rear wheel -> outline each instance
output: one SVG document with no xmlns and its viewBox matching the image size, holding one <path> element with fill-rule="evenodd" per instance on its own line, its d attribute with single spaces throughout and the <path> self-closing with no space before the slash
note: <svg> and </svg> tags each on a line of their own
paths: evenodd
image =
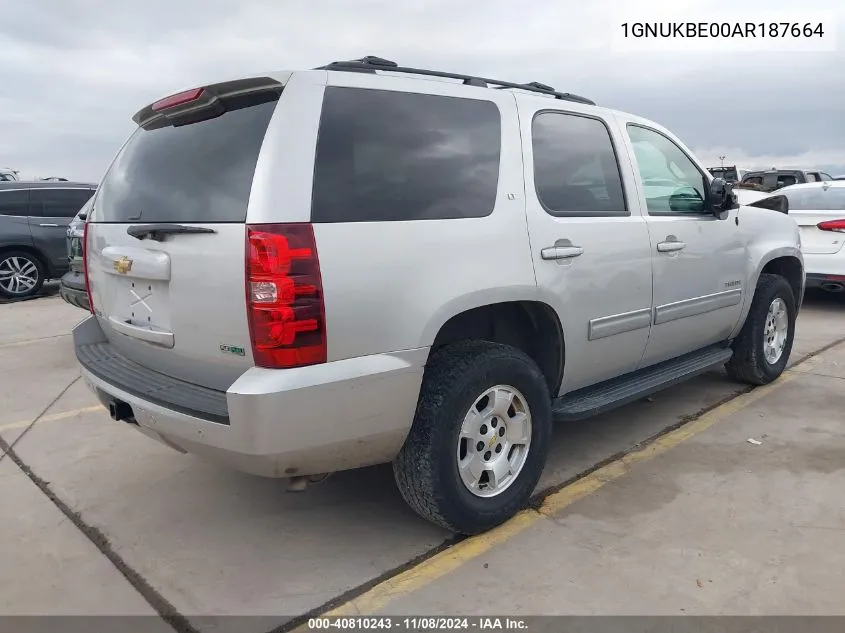
<svg viewBox="0 0 845 633">
<path fill-rule="evenodd" d="M 32 296 L 40 290 L 44 282 L 44 266 L 37 257 L 25 251 L 7 251 L 0 254 L 0 295 L 10 298 L 22 298 Z"/>
<path fill-rule="evenodd" d="M 726 367 L 730 376 L 739 381 L 755 385 L 767 384 L 779 377 L 786 367 L 793 345 L 796 315 L 795 300 L 791 287 L 785 278 L 777 275 L 763 274 L 759 279 L 749 313 L 741 332 L 733 344 L 734 354 Z"/>
<path fill-rule="evenodd" d="M 406 442 L 394 462 L 394 474 L 403 499 L 421 516 L 450 530 L 465 534 L 484 532 L 508 519 L 526 504 L 538 481 L 546 460 L 551 431 L 551 402 L 545 378 L 533 360 L 516 348 L 482 341 L 469 341 L 447 346 L 434 352 L 426 368 L 415 419 Z"/>
</svg>

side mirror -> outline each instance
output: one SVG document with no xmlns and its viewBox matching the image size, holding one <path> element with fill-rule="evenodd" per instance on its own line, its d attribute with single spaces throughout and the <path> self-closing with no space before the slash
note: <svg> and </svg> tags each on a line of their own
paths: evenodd
<svg viewBox="0 0 845 633">
<path fill-rule="evenodd" d="M 734 193 L 732 185 L 722 178 L 715 178 L 711 181 L 710 188 L 710 202 L 712 213 L 720 219 L 726 219 L 730 210 L 738 207 L 738 202 L 736 194 Z"/>
</svg>

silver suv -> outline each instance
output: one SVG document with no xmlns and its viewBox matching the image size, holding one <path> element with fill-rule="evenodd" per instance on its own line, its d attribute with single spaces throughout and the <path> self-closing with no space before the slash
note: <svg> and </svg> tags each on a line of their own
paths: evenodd
<svg viewBox="0 0 845 633">
<path fill-rule="evenodd" d="M 257 475 L 292 478 L 296 484 L 332 471 L 392 462 L 402 496 L 422 516 L 461 534 L 481 532 L 507 519 L 527 502 L 538 481 L 549 448 L 552 420 L 583 419 L 723 364 L 739 380 L 760 385 L 779 377 L 789 357 L 805 280 L 797 226 L 782 208 L 737 207 L 729 186 L 711 176 L 676 137 L 656 124 L 535 83 L 521 84 L 396 66 L 377 57 L 302 71 L 284 72 L 204 86 L 162 99 L 135 114 L 137 129 L 118 153 L 99 188 L 84 230 L 86 277 L 93 314 L 73 331 L 82 376 L 113 416 L 179 451 L 194 453 Z"/>
</svg>

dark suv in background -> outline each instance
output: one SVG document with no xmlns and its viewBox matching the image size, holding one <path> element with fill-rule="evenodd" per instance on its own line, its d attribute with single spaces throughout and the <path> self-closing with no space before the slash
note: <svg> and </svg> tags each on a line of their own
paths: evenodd
<svg viewBox="0 0 845 633">
<path fill-rule="evenodd" d="M 774 170 L 756 171 L 749 172 L 742 177 L 741 182 L 744 185 L 754 185 L 760 190 L 770 192 L 786 186 L 811 182 L 826 181 L 832 180 L 831 176 L 825 172 L 806 170 L 772 169 Z"/>
<path fill-rule="evenodd" d="M 60 285 L 60 295 L 67 303 L 89 311 L 89 304 L 84 275 L 83 250 L 84 226 L 94 200 L 93 195 L 72 220 L 67 230 L 66 246 L 69 269 L 61 278 Z"/>
<path fill-rule="evenodd" d="M 94 193 L 97 186 L 89 183 L 61 182 L 0 182 L 0 296 L 7 298 L 21 298 L 33 296 L 39 292 L 45 280 L 60 278 L 69 268 L 67 233 L 69 224 Z"/>
</svg>

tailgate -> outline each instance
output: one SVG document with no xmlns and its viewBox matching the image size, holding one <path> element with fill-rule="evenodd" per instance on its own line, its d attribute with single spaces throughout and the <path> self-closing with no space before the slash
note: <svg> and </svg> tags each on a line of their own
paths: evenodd
<svg viewBox="0 0 845 633">
<path fill-rule="evenodd" d="M 246 216 L 254 173 L 262 143 L 282 87 L 273 81 L 244 80 L 191 91 L 186 103 L 170 97 L 163 114 L 153 105 L 135 115 L 139 126 L 118 155 L 101 184 L 89 217 L 86 256 L 94 311 L 108 340 L 126 357 L 147 368 L 193 384 L 225 391 L 253 362 L 247 316 L 245 282 Z"/>
</svg>

